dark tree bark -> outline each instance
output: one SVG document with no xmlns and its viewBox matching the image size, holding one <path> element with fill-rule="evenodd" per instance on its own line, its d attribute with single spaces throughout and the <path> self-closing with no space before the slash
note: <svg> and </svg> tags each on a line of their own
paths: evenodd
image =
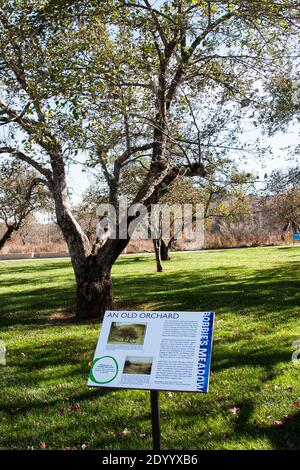
<svg viewBox="0 0 300 470">
<path fill-rule="evenodd" d="M 79 319 L 104 318 L 103 317 L 106 310 L 112 309 L 113 305 L 112 294 L 111 266 L 109 263 L 99 267 L 97 260 L 97 256 L 92 255 L 87 258 L 85 263 L 76 275 L 77 285 L 76 316 Z"/>
<path fill-rule="evenodd" d="M 14 226 L 8 226 L 6 231 L 0 240 L 0 250 L 4 247 L 5 243 L 10 239 L 12 234 L 14 231 Z"/>
<path fill-rule="evenodd" d="M 159 239 L 154 239 L 153 242 L 155 253 L 156 260 L 157 272 L 162 272 L 163 270 L 163 268 L 161 262 L 161 240 Z"/>
<path fill-rule="evenodd" d="M 127 245 L 130 240 L 108 240 L 104 246 L 95 249 L 95 254 L 91 254 L 85 257 L 82 263 L 78 263 L 78 258 L 75 259 L 73 254 L 73 265 L 77 284 L 76 293 L 76 318 L 80 320 L 84 320 L 96 318 L 103 319 L 105 311 L 113 308 L 111 269 L 115 261 Z"/>
<path fill-rule="evenodd" d="M 166 244 L 162 238 L 161 240 L 161 244 L 160 248 L 161 258 L 162 261 L 166 261 L 170 260 L 169 249 L 170 251 L 171 245 L 170 243 Z"/>
</svg>

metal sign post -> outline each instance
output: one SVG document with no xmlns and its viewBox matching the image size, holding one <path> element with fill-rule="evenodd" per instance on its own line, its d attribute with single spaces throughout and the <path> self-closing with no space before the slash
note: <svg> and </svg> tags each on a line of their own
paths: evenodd
<svg viewBox="0 0 300 470">
<path fill-rule="evenodd" d="M 160 415 L 159 396 L 159 392 L 156 390 L 152 390 L 150 391 L 151 397 L 151 414 L 152 426 L 153 446 L 153 450 L 158 451 L 160 451 L 161 447 L 160 426 Z"/>
</svg>

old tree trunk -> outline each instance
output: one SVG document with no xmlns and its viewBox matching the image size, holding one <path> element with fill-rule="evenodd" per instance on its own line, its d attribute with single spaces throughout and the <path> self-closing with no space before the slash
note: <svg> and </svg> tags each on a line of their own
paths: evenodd
<svg viewBox="0 0 300 470">
<path fill-rule="evenodd" d="M 79 319 L 94 318 L 102 318 L 106 310 L 112 308 L 112 292 L 111 267 L 108 263 L 98 267 L 96 256 L 91 255 L 86 261 L 81 268 L 77 270 L 76 275 L 77 286 L 76 295 L 76 316 Z"/>
<path fill-rule="evenodd" d="M 60 224 L 63 231 L 68 245 L 76 280 L 76 318 L 82 320 L 96 318 L 102 319 L 106 310 L 113 308 L 111 270 L 115 261 L 127 244 L 128 240 L 109 240 L 101 247 L 96 248 L 91 246 L 79 226 L 74 225 L 75 221 L 71 218 L 69 213 L 69 217 Z"/>
<path fill-rule="evenodd" d="M 86 257 L 84 262 L 75 267 L 75 271 L 77 286 L 76 315 L 77 319 L 103 318 L 105 311 L 113 308 L 112 285 L 111 272 L 112 266 L 117 258 L 126 246 L 129 240 L 108 240 L 104 246 L 99 249 L 97 254 L 92 254 Z"/>
<path fill-rule="evenodd" d="M 5 243 L 10 239 L 12 234 L 14 231 L 14 227 L 12 226 L 8 226 L 6 231 L 2 237 L 1 236 L 0 243 L 0 250 L 4 247 Z"/>
<path fill-rule="evenodd" d="M 99 248 L 96 253 L 92 253 L 85 256 L 79 257 L 80 247 L 74 249 L 74 239 L 70 252 L 76 280 L 76 318 L 81 320 L 97 318 L 102 319 L 104 315 L 105 311 L 113 308 L 112 287 L 111 270 L 115 261 L 127 244 L 128 240 L 108 240 L 103 247 Z"/>
<path fill-rule="evenodd" d="M 161 240 L 159 239 L 154 239 L 153 242 L 155 253 L 156 260 L 157 272 L 162 272 L 163 270 L 163 268 L 161 262 Z"/>
<path fill-rule="evenodd" d="M 161 240 L 160 251 L 161 259 L 162 261 L 166 261 L 170 260 L 170 256 L 169 252 L 171 245 L 170 243 L 165 243 L 165 242 L 162 238 Z"/>
</svg>

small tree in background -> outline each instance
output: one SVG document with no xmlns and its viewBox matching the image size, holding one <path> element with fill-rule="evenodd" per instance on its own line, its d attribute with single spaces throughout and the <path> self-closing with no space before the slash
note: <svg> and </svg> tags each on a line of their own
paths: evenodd
<svg viewBox="0 0 300 470">
<path fill-rule="evenodd" d="M 300 166 L 285 171 L 276 171 L 272 173 L 268 181 L 266 191 L 269 196 L 269 202 L 271 205 L 271 210 L 276 214 L 276 218 L 281 229 L 285 233 L 291 230 L 294 232 L 300 232 Z"/>
<path fill-rule="evenodd" d="M 205 177 L 194 182 L 185 178 L 178 179 L 171 187 L 169 192 L 163 197 L 162 201 L 171 204 L 189 204 L 201 204 L 203 207 L 203 216 L 206 227 L 210 224 L 212 220 L 217 220 L 235 221 L 247 216 L 251 213 L 249 195 L 254 189 L 254 177 L 250 174 L 240 171 L 229 162 L 227 165 L 223 165 L 223 169 L 219 168 L 215 169 L 207 167 L 207 173 Z M 170 251 L 176 239 L 177 234 L 173 231 L 172 237 L 168 240 L 161 239 L 161 260 L 166 261 L 170 259 Z"/>
<path fill-rule="evenodd" d="M 1 250 L 14 232 L 20 229 L 25 222 L 29 215 L 35 211 L 39 211 L 43 210 L 45 201 L 45 192 L 40 185 L 44 182 L 29 168 L 26 168 L 18 161 L 3 163 L 0 167 L 0 221 L 4 223 L 5 229 L 4 233 L 0 236 L 0 248 Z"/>
</svg>

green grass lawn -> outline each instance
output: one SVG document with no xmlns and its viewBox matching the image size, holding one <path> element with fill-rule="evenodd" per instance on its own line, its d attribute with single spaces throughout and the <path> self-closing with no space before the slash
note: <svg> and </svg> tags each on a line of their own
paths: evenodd
<svg viewBox="0 0 300 470">
<path fill-rule="evenodd" d="M 122 256 L 113 269 L 114 293 L 116 308 L 195 311 L 216 310 L 216 317 L 210 390 L 208 394 L 184 393 L 161 393 L 162 449 L 300 449 L 300 367 L 291 362 L 292 342 L 300 339 L 300 247 L 283 248 L 278 248 L 174 254 L 169 262 L 165 263 L 165 273 L 156 274 L 153 255 Z M 0 288 L 1 294 L 0 339 L 5 341 L 8 350 L 7 367 L 0 366 L 0 449 L 151 449 L 151 434 L 149 391 L 87 389 L 86 382 L 100 327 L 97 322 L 77 324 L 70 319 L 74 298 L 74 278 L 69 260 L 33 260 L 29 261 L 0 262 Z"/>
</svg>

